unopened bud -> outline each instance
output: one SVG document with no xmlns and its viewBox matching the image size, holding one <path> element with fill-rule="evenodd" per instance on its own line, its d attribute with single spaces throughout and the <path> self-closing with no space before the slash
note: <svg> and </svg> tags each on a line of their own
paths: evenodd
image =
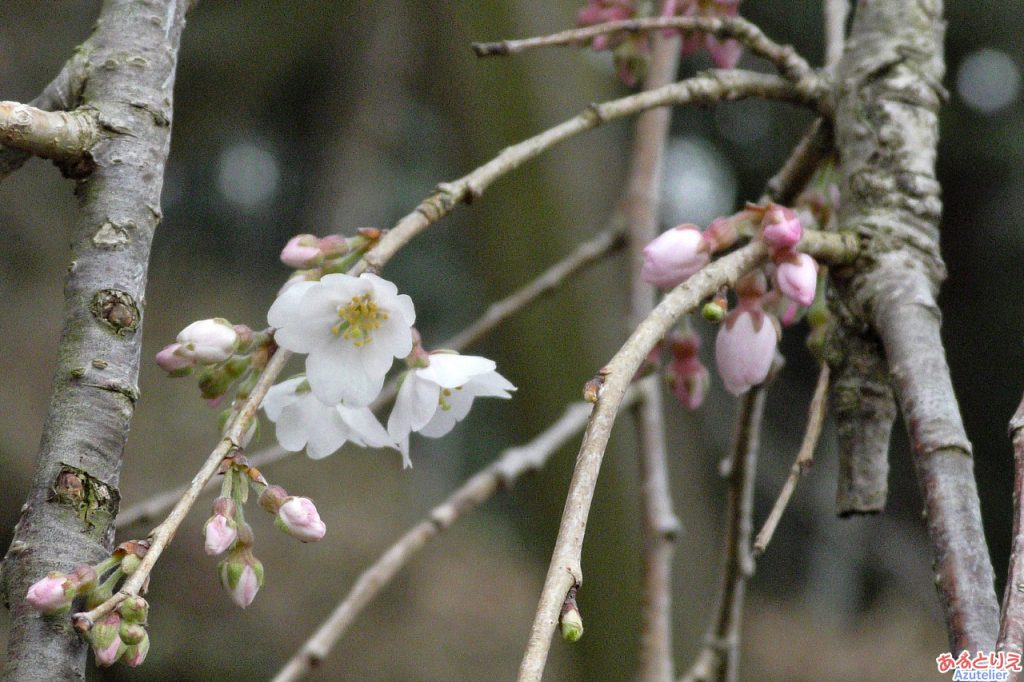
<svg viewBox="0 0 1024 682">
<path fill-rule="evenodd" d="M 131 667 L 137 667 L 143 663 L 148 653 L 150 646 L 150 639 L 147 632 L 143 631 L 143 638 L 136 644 L 127 645 L 121 657 L 122 662 Z"/>
<path fill-rule="evenodd" d="M 286 244 L 280 255 L 281 261 L 289 267 L 297 269 L 307 269 L 317 266 L 322 262 L 323 258 L 319 245 L 319 239 L 313 235 L 303 234 L 291 238 Z"/>
<path fill-rule="evenodd" d="M 97 665 L 103 667 L 109 666 L 118 660 L 124 650 L 124 644 L 120 638 L 120 632 L 121 618 L 117 612 L 113 612 L 96 622 L 90 631 L 89 638 L 94 654 Z"/>
<path fill-rule="evenodd" d="M 326 527 L 321 519 L 313 502 L 309 498 L 292 496 L 287 498 L 279 507 L 275 521 L 277 527 L 303 542 L 316 542 L 322 539 L 326 532 Z"/>
<path fill-rule="evenodd" d="M 287 492 L 283 487 L 277 485 L 273 485 L 267 487 L 261 494 L 258 501 L 260 507 L 269 513 L 276 515 L 281 507 L 290 497 Z"/>
<path fill-rule="evenodd" d="M 164 348 L 156 354 L 155 359 L 158 366 L 163 370 L 167 372 L 173 377 L 187 376 L 191 372 L 194 365 L 194 360 L 183 355 L 177 352 L 182 348 L 180 343 L 172 343 Z"/>
<path fill-rule="evenodd" d="M 716 301 L 706 303 L 702 308 L 701 314 L 704 319 L 715 324 L 720 323 L 724 318 L 726 314 L 726 309 Z"/>
<path fill-rule="evenodd" d="M 178 334 L 177 341 L 181 346 L 176 352 L 184 357 L 195 361 L 201 364 L 219 363 L 229 358 L 236 351 L 238 342 L 238 335 L 232 324 L 222 317 L 196 321 L 189 325 Z"/>
<path fill-rule="evenodd" d="M 75 586 L 62 572 L 51 572 L 44 578 L 31 585 L 26 596 L 26 600 L 33 609 L 48 614 L 55 614 L 68 608 L 77 593 Z"/>
<path fill-rule="evenodd" d="M 345 255 L 350 249 L 347 239 L 340 235 L 329 235 L 320 239 L 318 244 L 319 248 L 325 259 L 330 259 Z"/>
<path fill-rule="evenodd" d="M 142 596 L 131 596 L 124 600 L 118 608 L 124 623 L 139 624 L 145 624 L 148 619 L 148 603 Z"/>
<path fill-rule="evenodd" d="M 259 589 L 263 585 L 264 575 L 263 567 L 260 561 L 254 557 L 249 549 L 236 547 L 227 558 L 219 564 L 219 573 L 222 584 L 236 604 L 244 609 L 252 602 Z"/>
<path fill-rule="evenodd" d="M 121 561 L 121 569 L 125 575 L 132 575 L 137 570 L 141 563 L 141 559 L 135 554 L 127 554 Z"/>
<path fill-rule="evenodd" d="M 574 598 L 569 598 L 563 605 L 559 621 L 560 628 L 563 639 L 569 642 L 577 642 L 582 636 L 584 631 L 582 617 Z"/>
</svg>

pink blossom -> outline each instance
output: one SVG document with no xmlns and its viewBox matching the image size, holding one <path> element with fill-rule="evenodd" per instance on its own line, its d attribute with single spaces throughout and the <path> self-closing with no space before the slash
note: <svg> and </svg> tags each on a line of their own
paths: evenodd
<svg viewBox="0 0 1024 682">
<path fill-rule="evenodd" d="M 223 553 L 234 543 L 237 537 L 237 531 L 234 522 L 220 514 L 214 514 L 206 523 L 204 527 L 205 550 L 208 555 L 214 556 Z"/>
<path fill-rule="evenodd" d="M 100 667 L 107 667 L 113 665 L 120 657 L 125 645 L 117 636 L 105 647 L 101 648 L 93 647 L 93 651 L 95 659 L 96 665 Z"/>
<path fill-rule="evenodd" d="M 26 596 L 26 600 L 33 609 L 46 613 L 53 613 L 69 606 L 75 595 L 75 590 L 64 574 L 57 572 L 50 572 L 48 576 L 31 585 Z"/>
<path fill-rule="evenodd" d="M 106 667 L 114 664 L 124 651 L 124 644 L 119 635 L 121 622 L 119 614 L 115 611 L 97 621 L 91 630 L 89 635 L 97 666 Z"/>
<path fill-rule="evenodd" d="M 816 290 L 818 265 L 812 257 L 804 253 L 792 252 L 777 262 L 774 277 L 776 285 L 783 295 L 801 305 L 808 306 L 814 301 Z"/>
<path fill-rule="evenodd" d="M 690 224 L 682 224 L 663 233 L 648 244 L 643 250 L 644 260 L 641 273 L 643 281 L 665 289 L 674 287 L 684 281 L 707 264 L 710 259 L 709 247 L 698 226 Z"/>
<path fill-rule="evenodd" d="M 194 360 L 177 353 L 182 347 L 180 343 L 173 343 L 165 347 L 155 355 L 155 360 L 158 366 L 165 371 L 171 373 L 179 373 L 183 370 L 190 369 L 194 364 Z"/>
<path fill-rule="evenodd" d="M 326 526 L 321 519 L 313 502 L 309 498 L 292 496 L 286 499 L 278 510 L 276 524 L 282 529 L 303 542 L 315 542 L 321 540 L 326 532 Z"/>
<path fill-rule="evenodd" d="M 319 244 L 320 240 L 315 235 L 303 234 L 291 238 L 286 244 L 280 255 L 281 262 L 290 267 L 297 269 L 307 269 L 319 265 L 323 258 Z"/>
<path fill-rule="evenodd" d="M 774 358 L 778 335 L 773 318 L 761 310 L 759 301 L 741 300 L 740 306 L 729 313 L 720 328 L 716 340 L 716 362 L 719 373 L 727 390 L 734 395 L 740 395 L 766 379 Z"/>
<path fill-rule="evenodd" d="M 775 204 L 770 204 L 764 214 L 762 221 L 762 238 L 771 250 L 787 249 L 796 245 L 803 236 L 803 227 L 795 211 L 789 208 Z"/>
</svg>

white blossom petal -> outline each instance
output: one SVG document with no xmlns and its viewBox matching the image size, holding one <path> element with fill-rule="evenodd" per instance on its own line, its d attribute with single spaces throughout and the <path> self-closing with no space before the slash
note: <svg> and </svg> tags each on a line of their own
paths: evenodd
<svg viewBox="0 0 1024 682">
<path fill-rule="evenodd" d="M 437 353 L 431 355 L 429 359 L 429 366 L 418 371 L 420 377 L 433 382 L 444 388 L 454 388 L 464 385 L 475 376 L 495 371 L 496 363 L 489 359 L 477 356 L 467 356 L 445 353 Z"/>
<path fill-rule="evenodd" d="M 277 421 L 283 409 L 294 401 L 294 396 L 296 388 L 304 381 L 304 377 L 296 377 L 279 383 L 271 387 L 264 398 L 261 406 L 269 419 L 273 422 Z"/>
<path fill-rule="evenodd" d="M 354 441 L 359 440 L 364 445 L 375 448 L 390 447 L 396 446 L 394 440 L 367 407 L 353 408 L 342 405 L 336 407 L 341 419 L 351 428 L 350 438 Z"/>
</svg>

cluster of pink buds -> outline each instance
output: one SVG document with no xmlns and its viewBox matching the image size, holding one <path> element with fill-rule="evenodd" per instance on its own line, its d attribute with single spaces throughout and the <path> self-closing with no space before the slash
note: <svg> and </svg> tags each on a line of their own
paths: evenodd
<svg viewBox="0 0 1024 682">
<path fill-rule="evenodd" d="M 668 230 L 645 247 L 641 277 L 647 282 L 667 289 L 681 284 L 707 264 L 713 254 L 733 246 L 740 237 L 760 238 L 770 251 L 771 265 L 742 277 L 735 287 L 737 305 L 729 312 L 725 289 L 704 307 L 704 317 L 714 322 L 722 322 L 716 341 L 715 353 L 718 371 L 727 389 L 736 396 L 765 381 L 772 366 L 782 325 L 787 326 L 795 322 L 799 313 L 815 303 L 819 267 L 813 257 L 795 250 L 803 235 L 803 224 L 794 209 L 771 203 L 763 205 L 750 204 L 734 215 L 716 219 L 703 232 L 697 225 L 685 224 Z M 707 373 L 697 357 L 698 341 L 696 336 L 689 334 L 668 339 L 673 358 L 669 367 L 670 384 L 683 406 L 693 409 L 701 403 L 707 386 Z"/>
<path fill-rule="evenodd" d="M 633 86 L 645 73 L 650 51 L 649 37 L 645 34 L 623 32 L 596 36 L 590 44 L 594 50 L 612 50 L 618 75 L 625 84 Z M 577 25 L 584 27 L 642 17 L 651 10 L 651 4 L 632 0 L 588 0 L 587 4 L 577 12 Z M 742 46 L 735 40 L 719 40 L 713 36 L 695 33 L 685 33 L 682 38 L 681 48 L 684 55 L 690 55 L 705 47 L 717 68 L 734 68 L 742 53 Z M 737 17 L 740 0 L 664 0 L 660 16 L 667 17 Z M 678 31 L 668 30 L 666 34 L 674 34 Z"/>
<path fill-rule="evenodd" d="M 320 237 L 309 234 L 296 235 L 287 242 L 280 255 L 280 259 L 285 265 L 298 271 L 286 284 L 285 288 L 297 281 L 315 281 L 327 274 L 347 272 L 380 238 L 384 234 L 383 230 L 373 227 L 363 227 L 356 230 L 355 236 L 331 235 Z"/>
<path fill-rule="evenodd" d="M 77 599 L 87 609 L 95 608 L 111 599 L 120 582 L 137 570 L 149 546 L 144 541 L 129 541 L 118 546 L 109 558 L 94 566 L 81 565 L 68 574 L 52 572 L 32 585 L 27 592 L 26 601 L 32 608 L 51 618 L 67 616 Z M 116 608 L 92 623 L 84 614 L 75 614 L 74 619 L 75 627 L 91 645 L 97 666 L 109 666 L 120 660 L 131 667 L 136 667 L 145 660 L 150 644 L 147 630 L 148 602 L 136 594 L 121 601 Z"/>
<path fill-rule="evenodd" d="M 278 527 L 304 542 L 317 542 L 325 536 L 326 529 L 312 501 L 307 498 L 288 495 L 282 487 L 270 485 L 258 470 L 248 464 L 243 456 L 237 455 L 223 460 L 222 471 L 224 477 L 220 495 L 214 502 L 212 515 L 204 525 L 204 544 L 207 555 L 217 555 L 227 552 L 227 557 L 218 565 L 218 572 L 222 585 L 236 604 L 244 609 L 252 602 L 264 581 L 264 565 L 253 555 L 254 534 L 250 525 L 245 521 L 243 508 L 250 487 L 258 493 L 260 506 L 276 516 L 275 522 Z"/>
</svg>

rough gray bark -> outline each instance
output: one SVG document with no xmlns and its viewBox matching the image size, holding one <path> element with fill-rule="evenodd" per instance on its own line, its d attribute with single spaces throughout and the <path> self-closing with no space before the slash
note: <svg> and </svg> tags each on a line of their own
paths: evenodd
<svg viewBox="0 0 1024 682">
<path fill-rule="evenodd" d="M 71 264 L 65 287 L 64 322 L 51 400 L 31 490 L 4 562 L 2 592 L 13 614 L 5 680 L 59 680 L 84 678 L 86 647 L 65 619 L 48 621 L 23 602 L 28 586 L 51 570 L 66 570 L 83 563 L 95 563 L 109 554 L 119 496 L 117 489 L 122 453 L 138 392 L 137 384 L 145 287 L 151 240 L 161 216 L 160 201 L 164 167 L 169 148 L 173 85 L 179 42 L 186 10 L 186 0 L 106 0 L 94 31 L 71 64 L 80 70 L 69 78 L 82 86 L 74 105 L 94 111 L 104 131 L 90 153 L 96 169 L 76 185 L 81 209 L 74 229 Z"/>
<path fill-rule="evenodd" d="M 935 575 L 953 651 L 993 649 L 998 625 L 998 607 L 993 585 L 993 572 L 982 527 L 970 445 L 963 428 L 940 336 L 940 314 L 934 298 L 945 271 L 939 252 L 940 189 L 934 169 L 938 132 L 937 112 L 945 93 L 940 81 L 944 74 L 942 0 L 892 0 L 888 2 L 859 2 L 845 55 L 837 68 L 836 141 L 841 154 L 842 195 L 841 228 L 856 230 L 866 241 L 865 257 L 846 284 L 846 305 L 869 322 L 884 346 L 892 381 L 911 439 L 915 467 L 922 491 L 929 533 L 935 553 Z"/>
</svg>

